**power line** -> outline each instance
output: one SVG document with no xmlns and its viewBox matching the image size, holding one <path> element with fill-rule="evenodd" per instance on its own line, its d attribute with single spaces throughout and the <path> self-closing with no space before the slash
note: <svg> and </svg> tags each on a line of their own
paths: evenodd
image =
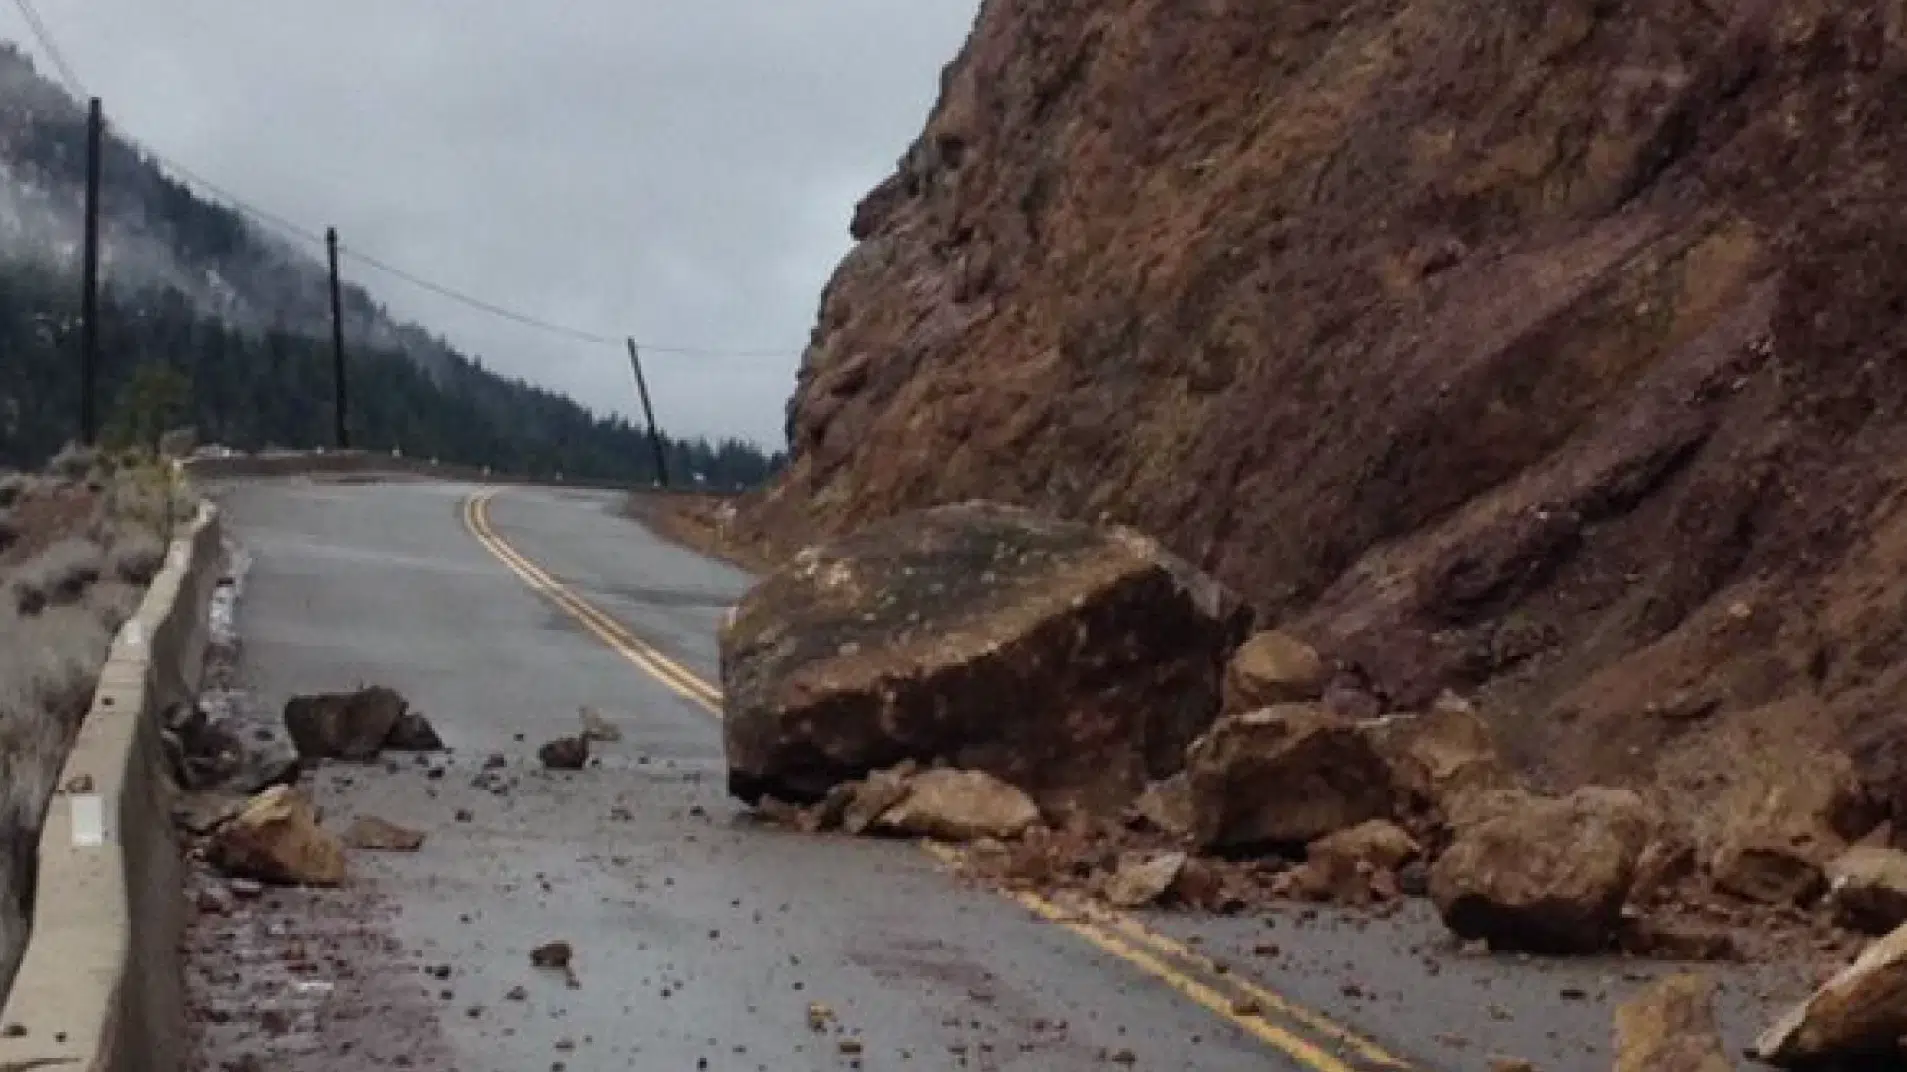
<svg viewBox="0 0 1907 1072">
<path fill-rule="evenodd" d="M 589 344 L 622 346 L 627 338 L 560 324 L 531 314 L 520 312 L 428 279 L 349 246 L 339 246 L 341 254 L 378 271 L 445 298 L 519 324 Z M 122 132 L 117 136 L 143 151 L 149 158 L 225 202 L 231 208 L 265 226 L 314 245 L 324 245 L 325 237 L 285 216 L 260 207 L 203 177 L 184 165 Z M 83 99 L 91 97 L 29 0 L 14 0 L 33 33 L 52 61 L 69 90 Z M 738 350 L 639 343 L 644 351 L 680 356 L 731 359 L 784 359 L 795 355 L 779 350 Z"/>
<path fill-rule="evenodd" d="M 29 28 L 53 63 L 68 89 L 83 100 L 90 96 L 50 34 L 30 0 L 14 0 Z"/>
</svg>

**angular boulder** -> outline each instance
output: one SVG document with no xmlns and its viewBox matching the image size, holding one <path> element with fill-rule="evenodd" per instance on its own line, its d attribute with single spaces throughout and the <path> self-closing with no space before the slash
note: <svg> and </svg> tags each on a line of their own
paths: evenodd
<svg viewBox="0 0 1907 1072">
<path fill-rule="evenodd" d="M 920 773 L 907 782 L 905 794 L 878 817 L 874 827 L 881 832 L 922 837 L 951 842 L 967 842 L 987 838 L 1006 840 L 1018 838 L 1041 819 L 1039 808 L 1025 792 L 985 772 L 934 768 Z"/>
<path fill-rule="evenodd" d="M 1168 778 L 1148 785 L 1133 805 L 1135 815 L 1162 833 L 1180 839 L 1187 835 L 1192 825 L 1192 810 L 1187 774 L 1181 771 Z"/>
<path fill-rule="evenodd" d="M 874 524 L 846 538 L 807 549 L 748 592 L 719 633 L 730 792 L 751 803 L 765 793 L 796 802 L 817 801 L 835 784 L 909 758 L 987 772 L 1026 790 L 1054 811 L 1087 810 L 1110 813 L 1130 802 L 1147 781 L 1179 769 L 1187 746 L 1216 716 L 1225 662 L 1249 630 L 1250 613 L 1235 595 L 1145 537 L 1126 529 L 1055 520 L 1023 509 L 978 501 L 918 511 Z"/>
<path fill-rule="evenodd" d="M 1163 897 L 1174 885 L 1187 863 L 1187 854 L 1183 852 L 1166 852 L 1157 854 L 1131 853 L 1122 854 L 1115 869 L 1107 876 L 1103 890 L 1106 900 L 1118 908 L 1136 908 L 1149 905 Z"/>
<path fill-rule="evenodd" d="M 408 707 L 404 698 L 392 689 L 378 686 L 352 692 L 296 696 L 286 703 L 283 717 L 288 732 L 300 756 L 307 759 L 335 759 L 358 761 L 375 759 Z"/>
<path fill-rule="evenodd" d="M 1391 798 L 1389 769 L 1359 728 L 1317 705 L 1284 705 L 1222 718 L 1187 754 L 1187 779 L 1194 841 L 1206 848 L 1300 845 L 1387 814 Z"/>
<path fill-rule="evenodd" d="M 1307 847 L 1307 861 L 1327 863 L 1336 866 L 1354 867 L 1358 864 L 1366 864 L 1382 870 L 1395 871 L 1417 857 L 1421 851 L 1416 841 L 1404 830 L 1388 820 L 1374 819 L 1315 841 Z"/>
<path fill-rule="evenodd" d="M 1773 905 L 1805 903 L 1812 900 L 1825 888 L 1826 879 L 1822 865 L 1813 858 L 1813 854 L 1776 835 L 1759 831 L 1746 831 L 1734 835 L 1717 851 L 1710 864 L 1715 885 L 1718 889 L 1746 900 Z"/>
<path fill-rule="evenodd" d="M 313 809 L 301 795 L 289 787 L 275 786 L 256 796 L 240 812 L 217 828 L 207 853 L 215 864 L 229 875 L 282 885 L 337 886 L 345 879 L 345 858 L 342 843 L 319 826 Z"/>
<path fill-rule="evenodd" d="M 1853 847 L 1834 860 L 1826 870 L 1830 901 L 1838 921 L 1851 929 L 1877 935 L 1885 934 L 1907 923 L 1907 853 L 1886 847 L 1861 845 Z"/>
<path fill-rule="evenodd" d="M 1391 777 L 1401 800 L 1414 807 L 1432 809 L 1454 821 L 1469 796 L 1487 791 L 1513 789 L 1518 783 L 1511 768 L 1501 755 L 1491 729 L 1471 705 L 1453 695 L 1444 695 L 1421 715 L 1392 716 L 1370 724 L 1366 731 L 1391 768 Z"/>
<path fill-rule="evenodd" d="M 1714 983 L 1706 977 L 1680 973 L 1657 982 L 1622 1004 L 1617 1010 L 1615 1026 L 1616 1059 L 1614 1072 L 1732 1072 L 1734 1066 L 1721 1039 L 1713 1008 Z"/>
<path fill-rule="evenodd" d="M 1328 668 L 1315 649 L 1303 641 L 1281 630 L 1270 630 L 1255 634 L 1240 647 L 1229 663 L 1224 679 L 1223 706 L 1226 712 L 1242 712 L 1280 704 L 1316 702 L 1322 698 L 1328 679 Z"/>
<path fill-rule="evenodd" d="M 1907 927 L 1900 928 L 1870 945 L 1852 965 L 1840 972 L 1803 1002 L 1783 1014 L 1756 1041 L 1750 1054 L 1757 1059 L 1784 1068 L 1814 1067 L 1825 1062 L 1868 1058 L 1907 1057 L 1901 1041 L 1907 1037 Z"/>
<path fill-rule="evenodd" d="M 1585 788 L 1560 799 L 1519 792 L 1498 794 L 1516 802 L 1458 829 L 1454 841 L 1430 870 L 1430 894 L 1446 925 L 1461 938 L 1487 940 L 1493 948 L 1555 954 L 1598 952 L 1613 941 L 1639 858 L 1654 833 L 1653 817 L 1639 795 L 1625 790 Z"/>
</svg>

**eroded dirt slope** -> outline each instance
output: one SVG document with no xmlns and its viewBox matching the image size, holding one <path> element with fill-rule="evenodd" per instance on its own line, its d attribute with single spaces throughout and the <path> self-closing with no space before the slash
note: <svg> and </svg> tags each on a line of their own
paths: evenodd
<svg viewBox="0 0 1907 1072">
<path fill-rule="evenodd" d="M 1903 311 L 1907 306 L 1907 9 L 1894 2 L 1394 0 L 1387 3 L 1256 3 L 1249 0 L 988 0 L 920 140 L 854 215 L 855 246 L 826 291 L 789 420 L 795 460 L 782 482 L 748 502 L 731 530 L 742 544 L 787 546 L 916 506 L 983 496 L 1138 525 L 1239 588 L 1262 612 L 1357 665 L 1389 707 L 1417 707 L 1445 686 L 1477 692 L 1530 766 L 1559 780 L 1650 778 L 1703 789 L 1724 765 L 1750 769 L 1811 736 L 1851 742 L 1885 782 L 1907 624 Z M 1739 763 L 1697 759 L 1725 739 Z"/>
</svg>

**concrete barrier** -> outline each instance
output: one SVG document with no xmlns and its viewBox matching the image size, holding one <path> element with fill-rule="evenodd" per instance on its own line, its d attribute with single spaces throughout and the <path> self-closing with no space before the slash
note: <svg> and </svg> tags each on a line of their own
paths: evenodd
<svg viewBox="0 0 1907 1072">
<path fill-rule="evenodd" d="M 159 715 L 168 704 L 196 695 L 203 670 L 209 605 L 219 577 L 220 529 L 217 509 L 207 504 L 176 539 L 136 613 L 117 635 L 42 828 L 31 935 L 17 976 L 0 1017 L 0 1070 L 54 1068 L 96 1072 L 177 1072 L 187 1056 L 180 944 L 185 918 L 181 855 L 170 817 L 169 785 L 159 741 Z"/>
</svg>

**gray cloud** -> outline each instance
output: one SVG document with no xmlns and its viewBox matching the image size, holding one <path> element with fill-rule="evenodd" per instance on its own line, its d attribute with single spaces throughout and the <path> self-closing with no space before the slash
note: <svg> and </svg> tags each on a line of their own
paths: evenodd
<svg viewBox="0 0 1907 1072">
<path fill-rule="evenodd" d="M 340 0 L 312 5 L 246 0 L 38 0 L 42 16 L 117 128 L 263 206 L 318 229 L 336 224 L 346 242 L 446 284 L 561 323 L 673 345 L 781 352 L 780 358 L 652 357 L 652 391 L 671 430 L 779 441 L 783 404 L 826 277 L 847 247 L 851 204 L 886 173 L 921 126 L 946 64 L 969 29 L 979 0 L 568 0 L 543 6 L 512 0 Z M 635 410 L 625 357 L 619 351 L 552 338 L 487 316 L 355 266 L 346 269 L 396 312 L 416 319 L 499 369 L 571 394 L 597 410 Z M 29 41 L 17 12 L 0 33 Z"/>
</svg>

